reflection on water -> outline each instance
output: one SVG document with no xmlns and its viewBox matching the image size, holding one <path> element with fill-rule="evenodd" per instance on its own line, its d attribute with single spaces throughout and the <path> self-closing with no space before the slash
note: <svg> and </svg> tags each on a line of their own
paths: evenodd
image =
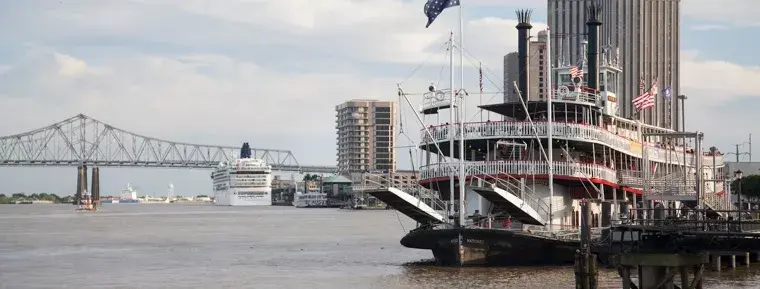
<svg viewBox="0 0 760 289">
<path fill-rule="evenodd" d="M 404 248 L 398 243 L 405 231 L 414 227 L 414 222 L 392 211 L 348 211 L 332 209 L 297 209 L 290 207 L 245 208 L 192 205 L 145 205 L 116 204 L 104 206 L 102 211 L 94 213 L 76 213 L 70 205 L 50 205 L 0 206 L 0 288 L 331 288 L 407 288 L 411 289 L 444 288 L 573 288 L 573 267 L 509 268 L 444 268 L 431 266 L 431 252 Z M 760 266 L 709 274 L 705 288 L 760 288 Z M 622 288 L 615 272 L 603 269 L 600 273 L 600 288 Z"/>
</svg>

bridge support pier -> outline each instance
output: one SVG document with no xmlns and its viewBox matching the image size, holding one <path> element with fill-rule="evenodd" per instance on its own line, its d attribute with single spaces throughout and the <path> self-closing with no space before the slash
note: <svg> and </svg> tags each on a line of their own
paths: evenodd
<svg viewBox="0 0 760 289">
<path fill-rule="evenodd" d="M 93 207 L 97 209 L 100 205 L 99 183 L 99 167 L 94 167 L 93 166 L 92 171 L 91 189 L 90 191 L 93 203 Z"/>
<path fill-rule="evenodd" d="M 79 204 L 82 198 L 82 193 L 86 190 L 88 185 L 87 172 L 87 166 L 81 165 L 77 167 L 77 187 L 75 197 L 75 205 Z"/>
<path fill-rule="evenodd" d="M 702 289 L 702 278 L 705 264 L 709 263 L 709 256 L 707 253 L 695 254 L 647 254 L 627 253 L 615 256 L 615 263 L 618 267 L 618 271 L 622 279 L 624 289 L 673 289 L 677 288 L 686 289 Z M 631 279 L 631 269 L 638 269 L 638 284 L 634 283 Z M 675 285 L 675 276 L 680 274 L 680 286 Z M 690 269 L 694 272 L 690 279 L 689 273 Z"/>
</svg>

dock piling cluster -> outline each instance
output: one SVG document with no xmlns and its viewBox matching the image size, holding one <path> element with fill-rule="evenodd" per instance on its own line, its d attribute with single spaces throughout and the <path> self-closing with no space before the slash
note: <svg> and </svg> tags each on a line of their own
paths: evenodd
<svg viewBox="0 0 760 289">
<path fill-rule="evenodd" d="M 591 211 L 588 202 L 585 201 L 581 203 L 581 249 L 576 253 L 575 260 L 575 271 L 576 289 L 596 289 L 598 284 L 598 271 L 597 256 L 591 253 L 590 245 L 591 237 L 590 231 L 591 225 Z"/>
</svg>

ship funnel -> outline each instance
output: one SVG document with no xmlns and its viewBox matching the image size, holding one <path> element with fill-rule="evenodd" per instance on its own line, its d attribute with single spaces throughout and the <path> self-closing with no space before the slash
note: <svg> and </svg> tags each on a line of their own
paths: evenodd
<svg viewBox="0 0 760 289">
<path fill-rule="evenodd" d="M 530 22 L 532 10 L 517 10 L 516 12 L 519 23 L 516 27 L 518 30 L 518 67 L 519 74 L 518 83 L 518 87 L 523 100 L 527 102 L 530 93 L 529 84 L 529 53 L 530 31 L 532 27 Z"/>
<path fill-rule="evenodd" d="M 599 91 L 599 34 L 602 23 L 599 19 L 602 9 L 601 5 L 597 3 L 591 3 L 587 8 L 587 12 L 589 18 L 586 24 L 588 29 L 587 63 L 588 67 L 587 86 L 595 91 Z"/>
<path fill-rule="evenodd" d="M 243 159 L 247 158 L 251 158 L 251 150 L 249 144 L 246 142 L 244 142 L 242 147 L 240 151 L 240 158 Z"/>
</svg>

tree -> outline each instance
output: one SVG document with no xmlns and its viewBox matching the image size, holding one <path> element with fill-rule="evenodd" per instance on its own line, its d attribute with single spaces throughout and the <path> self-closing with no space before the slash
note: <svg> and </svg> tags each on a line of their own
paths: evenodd
<svg viewBox="0 0 760 289">
<path fill-rule="evenodd" d="M 760 199 L 760 175 L 749 175 L 751 176 L 746 176 L 741 179 L 741 192 L 738 192 L 739 186 L 739 180 L 732 181 L 731 188 L 732 194 L 741 193 L 746 199 L 751 200 L 756 200 Z"/>
</svg>

